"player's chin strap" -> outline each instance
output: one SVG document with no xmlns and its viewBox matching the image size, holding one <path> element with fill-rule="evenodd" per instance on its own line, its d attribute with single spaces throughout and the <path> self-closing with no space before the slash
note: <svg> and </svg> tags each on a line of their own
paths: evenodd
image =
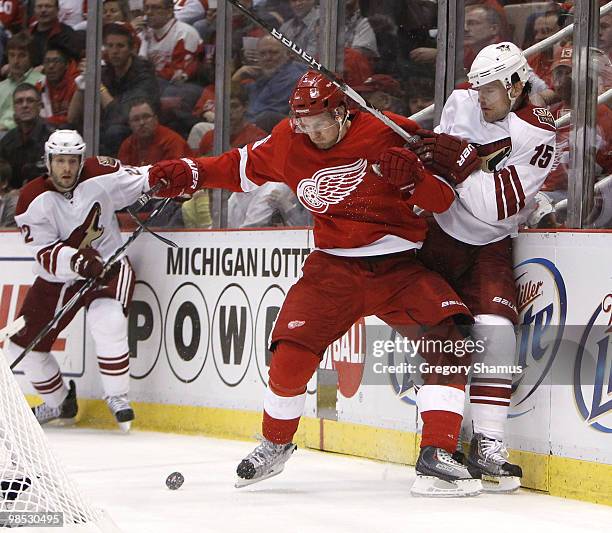
<svg viewBox="0 0 612 533">
<path fill-rule="evenodd" d="M 345 109 L 345 111 L 344 118 L 340 119 L 337 116 L 336 119 L 339 125 L 339 128 L 337 138 L 334 144 L 336 144 L 340 141 L 343 136 L 343 134 L 342 136 L 343 130 L 347 123 L 349 118 L 349 115 L 348 110 Z"/>
<path fill-rule="evenodd" d="M 13 362 L 10 367 L 12 371 L 32 349 L 33 350 L 37 345 L 59 322 L 66 312 L 73 307 L 81 298 L 86 293 L 97 285 L 109 271 L 115 263 L 117 261 L 122 258 L 126 250 L 132 243 L 146 228 L 141 224 L 132 234 L 121 247 L 120 246 L 104 264 L 102 272 L 99 277 L 89 278 L 70 300 L 59 309 L 51 320 L 37 335 Z M 158 207 L 152 211 L 146 222 L 152 220 L 162 212 L 171 199 L 167 197 Z M 144 194 L 140 199 L 149 198 L 165 185 L 161 182 L 156 189 Z M 142 205 L 146 204 L 148 200 L 143 200 Z"/>
</svg>

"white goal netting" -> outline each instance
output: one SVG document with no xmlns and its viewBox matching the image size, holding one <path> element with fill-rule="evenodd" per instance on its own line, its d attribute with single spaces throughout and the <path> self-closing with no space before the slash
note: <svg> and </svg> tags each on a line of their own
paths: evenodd
<svg viewBox="0 0 612 533">
<path fill-rule="evenodd" d="M 19 531 L 54 532 L 61 531 L 118 533 L 119 531 L 106 514 L 94 508 L 83 498 L 74 482 L 67 476 L 65 470 L 50 450 L 48 439 L 31 411 L 19 386 L 14 377 L 4 354 L 0 348 L 0 527 L 20 527 Z M 58 529 L 56 524 L 61 519 L 64 529 Z M 0 331 L 0 342 L 4 337 Z"/>
</svg>

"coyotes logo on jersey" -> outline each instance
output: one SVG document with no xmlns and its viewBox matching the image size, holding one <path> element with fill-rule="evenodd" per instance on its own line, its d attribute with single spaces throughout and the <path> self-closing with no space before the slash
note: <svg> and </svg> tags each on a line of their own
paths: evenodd
<svg viewBox="0 0 612 533">
<path fill-rule="evenodd" d="M 492 173 L 496 171 L 497 167 L 512 151 L 512 143 L 510 137 L 505 138 L 485 144 L 471 143 L 476 145 L 478 154 L 481 160 L 481 170 L 488 173 Z"/>
<path fill-rule="evenodd" d="M 73 231 L 67 241 L 68 245 L 74 248 L 81 249 L 88 247 L 92 247 L 92 244 L 104 234 L 104 227 L 100 225 L 100 220 L 102 209 L 100 203 L 96 202 L 92 207 L 89 212 L 83 223 Z"/>
<path fill-rule="evenodd" d="M 325 168 L 317 171 L 311 178 L 307 178 L 300 181 L 297 188 L 297 196 L 301 203 L 309 210 L 316 213 L 323 213 L 327 211 L 330 205 L 335 205 L 340 203 L 352 193 L 363 180 L 366 173 L 367 165 L 367 159 L 360 159 L 351 164 Z"/>
</svg>

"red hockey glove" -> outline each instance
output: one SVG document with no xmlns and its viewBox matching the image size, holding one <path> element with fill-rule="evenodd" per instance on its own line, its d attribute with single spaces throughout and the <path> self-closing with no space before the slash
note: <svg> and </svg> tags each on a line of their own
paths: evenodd
<svg viewBox="0 0 612 533">
<path fill-rule="evenodd" d="M 425 167 L 434 173 L 446 178 L 454 185 L 460 184 L 473 172 L 480 168 L 481 163 L 475 146 L 457 137 L 443 133 L 437 134 L 428 130 L 417 130 L 416 134 L 422 139 L 409 145 L 410 149 L 414 151 L 424 163 Z"/>
<path fill-rule="evenodd" d="M 102 274 L 103 268 L 103 261 L 98 251 L 90 247 L 78 250 L 72 257 L 70 263 L 71 269 L 76 273 L 85 278 L 93 278 L 98 277 Z"/>
<path fill-rule="evenodd" d="M 404 193 L 412 194 L 415 186 L 423 180 L 425 170 L 422 163 L 416 154 L 407 148 L 397 147 L 393 147 L 388 149 L 382 154 L 379 162 L 379 166 L 382 177 L 388 182 Z"/>
<path fill-rule="evenodd" d="M 163 183 L 162 187 L 155 196 L 168 197 L 172 198 L 184 194 L 193 194 L 199 187 L 201 172 L 196 162 L 192 159 L 186 158 L 181 159 L 161 161 L 152 166 L 149 170 L 149 184 L 152 189 L 159 183 Z"/>
</svg>

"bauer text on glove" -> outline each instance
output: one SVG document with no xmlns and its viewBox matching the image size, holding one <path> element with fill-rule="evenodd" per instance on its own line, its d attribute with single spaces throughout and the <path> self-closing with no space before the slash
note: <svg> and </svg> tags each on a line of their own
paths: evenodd
<svg viewBox="0 0 612 533">
<path fill-rule="evenodd" d="M 428 130 L 420 130 L 416 132 L 422 139 L 410 145 L 411 150 L 415 152 L 423 162 L 426 168 L 447 179 L 454 185 L 460 184 L 473 172 L 480 168 L 480 160 L 475 146 L 457 137 L 443 133 L 437 134 Z"/>
<path fill-rule="evenodd" d="M 163 187 L 157 192 L 156 196 L 169 197 L 174 197 L 186 194 L 192 195 L 199 187 L 201 179 L 201 171 L 196 161 L 189 158 L 161 161 L 152 166 L 149 170 L 149 184 L 151 188 L 156 187 L 159 183 L 163 183 Z"/>
</svg>

